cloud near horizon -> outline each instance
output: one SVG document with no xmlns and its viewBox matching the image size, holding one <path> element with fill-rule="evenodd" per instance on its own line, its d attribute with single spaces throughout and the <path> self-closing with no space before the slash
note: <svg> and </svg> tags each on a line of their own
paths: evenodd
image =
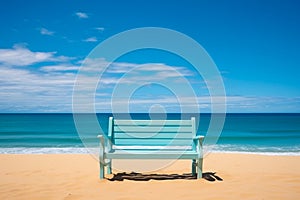
<svg viewBox="0 0 300 200">
<path fill-rule="evenodd" d="M 184 90 L 182 83 L 184 77 L 191 82 L 192 87 L 196 90 L 196 97 L 197 105 L 194 104 L 195 100 L 188 96 L 180 96 L 182 105 L 189 109 L 187 110 L 196 112 L 198 106 L 201 112 L 211 112 L 211 99 L 208 93 L 201 89 L 206 84 L 197 80 L 199 85 L 193 85 L 196 80 L 195 73 L 182 66 L 171 66 L 161 63 L 148 63 L 140 65 L 136 63 L 116 62 L 111 63 L 102 58 L 93 60 L 89 59 L 83 60 L 66 56 L 59 55 L 55 52 L 38 52 L 32 51 L 26 47 L 16 45 L 10 49 L 0 49 L 0 112 L 72 112 L 72 100 L 73 88 L 79 69 L 83 74 L 85 83 L 91 82 L 91 75 L 97 78 L 99 70 L 104 70 L 104 73 L 100 80 L 95 92 L 95 104 L 97 112 L 111 112 L 111 100 L 114 90 L 118 84 L 133 87 L 140 86 L 138 90 L 133 94 L 130 100 L 121 97 L 114 100 L 114 106 L 121 108 L 128 105 L 132 108 L 131 112 L 148 112 L 151 107 L 155 104 L 159 104 L 169 112 L 180 112 L 180 105 L 176 96 L 178 94 L 172 94 L 172 89 L 158 86 L 154 83 L 170 83 L 178 89 Z M 294 108 L 299 108 L 300 102 L 300 98 L 268 97 L 244 96 L 236 96 L 232 95 L 227 97 L 227 107 L 229 112 L 252 112 L 256 110 L 263 112 L 275 111 L 279 112 L 288 106 L 295 112 L 300 112 Z M 219 100 L 215 98 L 217 104 Z M 108 68 L 104 69 L 109 64 Z"/>
</svg>

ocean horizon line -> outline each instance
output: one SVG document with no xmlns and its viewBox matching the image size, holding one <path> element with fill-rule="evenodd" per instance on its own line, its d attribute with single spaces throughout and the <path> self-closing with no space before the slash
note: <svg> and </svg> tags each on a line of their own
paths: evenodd
<svg viewBox="0 0 300 200">
<path fill-rule="evenodd" d="M 77 113 L 69 112 L 0 112 L 0 114 L 300 114 L 300 112 L 232 112 L 218 113 L 200 112 L 202 113 L 190 112 L 175 112 L 159 113 L 141 112 L 129 112 L 131 113 L 123 112 L 116 113 L 106 112 L 96 112 L 98 113 L 88 112 Z"/>
</svg>

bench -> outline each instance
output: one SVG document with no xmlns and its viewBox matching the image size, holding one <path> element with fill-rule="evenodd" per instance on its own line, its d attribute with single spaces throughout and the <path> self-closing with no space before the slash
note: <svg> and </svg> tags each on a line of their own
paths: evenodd
<svg viewBox="0 0 300 200">
<path fill-rule="evenodd" d="M 202 143 L 205 136 L 196 136 L 195 118 L 193 117 L 189 120 L 117 120 L 109 117 L 108 135 L 98 135 L 100 142 L 99 165 L 100 163 L 100 179 L 105 178 L 104 167 L 107 166 L 107 174 L 112 174 L 112 159 L 190 159 L 192 162 L 192 174 L 198 178 L 202 178 L 202 168 L 203 162 Z"/>
</svg>

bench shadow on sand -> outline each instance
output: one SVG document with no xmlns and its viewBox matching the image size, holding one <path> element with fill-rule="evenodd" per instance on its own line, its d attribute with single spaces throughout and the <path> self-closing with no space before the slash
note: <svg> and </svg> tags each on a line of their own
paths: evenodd
<svg viewBox="0 0 300 200">
<path fill-rule="evenodd" d="M 179 180 L 177 179 L 192 180 L 197 179 L 197 175 L 194 175 L 194 177 L 191 173 L 181 174 L 183 175 L 177 174 L 145 174 L 133 172 L 129 173 L 122 172 L 124 173 L 119 173 L 115 174 L 114 173 L 112 178 L 108 178 L 109 181 L 120 181 L 127 180 L 140 181 L 159 180 Z M 213 182 L 214 181 L 222 181 L 224 180 L 220 177 L 216 175 L 216 172 L 205 172 L 204 174 L 203 172 L 203 177 L 205 180 Z"/>
</svg>

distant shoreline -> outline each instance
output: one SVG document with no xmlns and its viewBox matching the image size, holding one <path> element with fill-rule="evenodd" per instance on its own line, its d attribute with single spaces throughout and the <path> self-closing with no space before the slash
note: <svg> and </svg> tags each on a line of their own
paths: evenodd
<svg viewBox="0 0 300 200">
<path fill-rule="evenodd" d="M 0 155 L 47 155 L 51 154 L 56 155 L 63 154 L 70 155 L 75 154 L 73 155 L 83 154 L 81 155 L 92 154 L 86 148 L 82 147 L 73 147 L 55 148 L 57 147 L 52 148 L 48 148 L 44 147 L 40 148 L 23 147 L 19 147 L 13 148 L 15 147 L 11 148 L 0 148 Z M 277 156 L 300 156 L 300 152 L 261 152 L 233 151 L 229 151 L 213 150 L 213 151 L 206 153 L 206 155 L 218 153 L 216 154 L 242 154 L 256 155 Z M 93 148 L 92 151 L 94 152 L 98 152 L 98 148 Z"/>
</svg>

